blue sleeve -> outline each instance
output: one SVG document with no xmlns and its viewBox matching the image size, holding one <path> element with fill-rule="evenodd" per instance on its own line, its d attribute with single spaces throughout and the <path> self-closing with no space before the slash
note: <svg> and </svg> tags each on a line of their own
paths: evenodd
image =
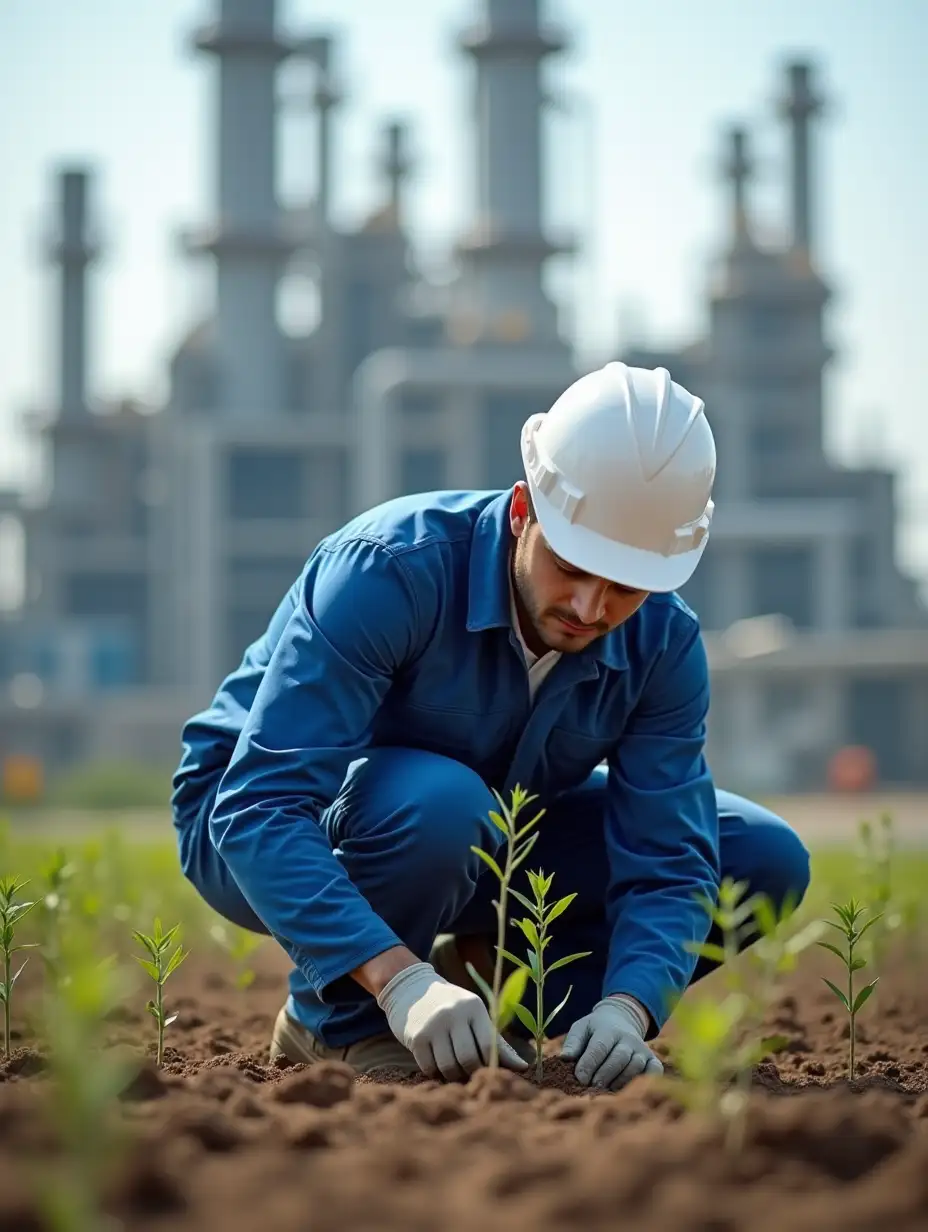
<svg viewBox="0 0 928 1232">
<path fill-rule="evenodd" d="M 675 999 L 686 989 L 695 968 L 696 957 L 687 951 L 684 943 L 704 941 L 710 922 L 696 894 L 716 894 L 720 879 L 717 800 L 704 752 L 709 701 L 709 674 L 706 654 L 697 623 L 682 620 L 678 634 L 658 663 L 610 761 L 605 826 L 610 879 L 606 907 L 611 936 L 603 993 L 630 993 L 650 1012 L 655 1035 L 665 1022 Z"/>
<path fill-rule="evenodd" d="M 308 566 L 302 591 L 273 653 L 220 786 L 210 821 L 211 838 L 247 901 L 317 991 L 401 941 L 372 908 L 337 861 L 318 820 L 339 792 L 349 765 L 368 747 L 373 721 L 394 676 L 415 647 L 419 623 L 416 591 L 404 564 L 378 543 L 354 540 L 333 549 L 321 550 Z"/>
</svg>

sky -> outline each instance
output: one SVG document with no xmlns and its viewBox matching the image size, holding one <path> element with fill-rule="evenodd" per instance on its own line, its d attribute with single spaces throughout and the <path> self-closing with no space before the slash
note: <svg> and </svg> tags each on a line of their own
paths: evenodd
<svg viewBox="0 0 928 1232">
<path fill-rule="evenodd" d="M 551 225 L 573 229 L 584 244 L 577 259 L 555 265 L 549 277 L 583 361 L 610 358 L 623 340 L 686 343 L 704 332 L 709 263 L 725 239 L 729 205 L 718 170 L 726 125 L 747 124 L 758 169 L 749 202 L 760 234 L 776 239 L 787 225 L 787 135 L 773 108 L 790 56 L 811 57 L 829 106 L 815 128 L 815 224 L 820 264 L 835 293 L 827 328 L 838 354 L 827 385 L 827 449 L 841 463 L 877 460 L 900 470 L 901 563 L 928 579 L 928 351 L 926 325 L 928 182 L 928 0 L 550 0 L 541 10 L 571 34 L 571 51 L 546 69 L 549 90 L 561 103 L 546 128 L 546 217 Z M 0 130 L 0 485 L 32 474 L 18 424 L 23 410 L 51 405 L 55 383 L 55 287 L 43 250 L 53 222 L 55 172 L 68 164 L 92 169 L 91 210 L 104 251 L 91 283 L 90 391 L 98 397 L 164 397 L 166 361 L 190 324 L 210 303 L 209 267 L 191 264 L 178 250 L 179 231 L 209 221 L 213 199 L 213 70 L 189 45 L 192 29 L 215 16 L 214 0 L 0 0 L 0 72 L 4 101 Z M 346 97 L 336 114 L 333 212 L 338 223 L 354 224 L 376 205 L 381 188 L 376 163 L 380 126 L 393 117 L 409 120 L 416 168 L 409 190 L 409 218 L 422 263 L 435 270 L 471 215 L 473 186 L 470 67 L 455 47 L 455 35 L 479 9 L 467 0 L 278 0 L 281 25 L 293 31 L 336 35 L 336 70 Z M 313 192 L 311 116 L 291 101 L 282 120 L 280 195 L 296 204 Z M 285 72 L 281 89 L 293 99 L 303 83 Z"/>
</svg>

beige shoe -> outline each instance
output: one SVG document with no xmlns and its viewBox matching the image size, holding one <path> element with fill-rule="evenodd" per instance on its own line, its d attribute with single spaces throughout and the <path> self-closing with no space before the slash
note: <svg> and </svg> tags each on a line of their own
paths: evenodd
<svg viewBox="0 0 928 1232">
<path fill-rule="evenodd" d="M 334 1047 L 326 1046 L 286 1012 L 286 1007 L 281 1007 L 275 1023 L 270 1048 L 270 1062 L 283 1057 L 294 1063 L 312 1064 L 320 1061 L 335 1060 L 348 1064 L 359 1074 L 366 1074 L 379 1069 L 398 1069 L 405 1073 L 420 1073 L 419 1068 L 411 1052 L 400 1044 L 392 1034 L 379 1034 L 347 1046 Z"/>
</svg>

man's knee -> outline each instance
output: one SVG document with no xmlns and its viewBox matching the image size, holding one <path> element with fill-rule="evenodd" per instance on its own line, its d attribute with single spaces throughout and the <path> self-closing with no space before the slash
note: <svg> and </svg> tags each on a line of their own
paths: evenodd
<svg viewBox="0 0 928 1232">
<path fill-rule="evenodd" d="M 491 852 L 498 848 L 503 836 L 489 818 L 489 812 L 499 804 L 478 774 L 460 762 L 436 753 L 395 747 L 374 750 L 352 765 L 334 811 L 334 841 L 349 858 L 363 849 L 365 854 L 382 845 L 385 853 L 401 863 L 404 875 L 440 878 L 445 874 L 476 868 L 477 858 L 470 849 L 475 845 Z"/>
<path fill-rule="evenodd" d="M 179 865 L 183 876 L 209 908 L 232 925 L 263 935 L 269 935 L 268 929 L 256 915 L 239 888 L 211 840 L 209 830 L 209 818 L 215 795 L 214 790 L 205 795 L 200 807 L 188 816 L 179 810 L 174 810 L 174 823 L 178 847 Z"/>
<path fill-rule="evenodd" d="M 730 819 L 722 818 L 723 850 L 723 868 L 737 880 L 744 879 L 748 881 L 751 893 L 765 893 L 778 908 L 790 903 L 795 907 L 803 900 L 810 883 L 810 853 L 799 835 L 785 820 L 761 806 L 745 801 L 739 801 L 738 815 Z"/>
</svg>

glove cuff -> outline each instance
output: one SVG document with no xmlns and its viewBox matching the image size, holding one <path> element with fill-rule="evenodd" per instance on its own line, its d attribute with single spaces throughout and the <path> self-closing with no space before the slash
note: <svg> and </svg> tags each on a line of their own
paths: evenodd
<svg viewBox="0 0 928 1232">
<path fill-rule="evenodd" d="M 619 993 L 609 995 L 599 1004 L 608 1004 L 619 1007 L 629 1016 L 642 1040 L 645 1038 L 649 1024 L 647 1013 L 636 999 L 627 994 Z"/>
<path fill-rule="evenodd" d="M 378 1006 L 389 1016 L 391 1007 L 400 989 L 411 1000 L 415 1000 L 424 993 L 426 989 L 436 982 L 445 982 L 435 969 L 433 965 L 427 962 L 414 963 L 397 973 L 383 988 L 376 999 Z M 416 987 L 418 991 L 411 991 Z"/>
</svg>

